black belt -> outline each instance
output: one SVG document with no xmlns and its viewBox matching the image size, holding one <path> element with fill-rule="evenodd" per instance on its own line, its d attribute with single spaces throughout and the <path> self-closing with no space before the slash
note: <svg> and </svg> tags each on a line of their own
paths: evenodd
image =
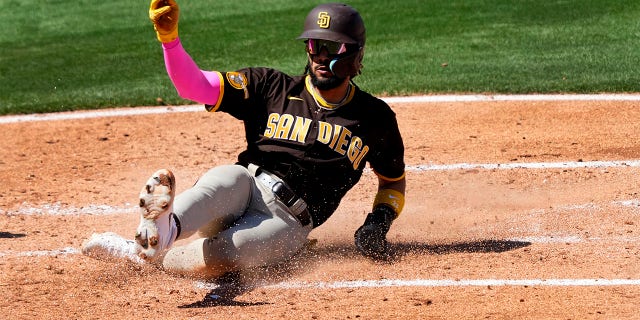
<svg viewBox="0 0 640 320">
<path fill-rule="evenodd" d="M 291 188 L 282 181 L 271 174 L 261 169 L 257 169 L 256 174 L 255 172 L 256 179 L 266 186 L 271 189 L 275 196 L 284 204 L 289 208 L 289 212 L 304 226 L 311 224 L 311 217 L 306 202 L 300 197 L 295 194 Z"/>
</svg>

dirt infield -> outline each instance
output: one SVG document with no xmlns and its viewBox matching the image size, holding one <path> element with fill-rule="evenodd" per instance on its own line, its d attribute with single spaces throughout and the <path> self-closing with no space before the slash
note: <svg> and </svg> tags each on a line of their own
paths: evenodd
<svg viewBox="0 0 640 320">
<path fill-rule="evenodd" d="M 0 196 L 0 314 L 6 319 L 307 319 L 639 319 L 637 303 L 640 297 L 640 211 L 638 193 L 640 113 L 638 102 L 572 101 L 393 103 L 405 141 L 408 185 L 406 209 L 388 234 L 398 257 L 390 263 L 375 263 L 357 255 L 352 244 L 353 233 L 371 205 L 375 187 L 373 174 L 367 173 L 330 220 L 310 235 L 319 242 L 288 264 L 245 273 L 239 279 L 249 287 L 222 285 L 171 276 L 148 266 L 125 261 L 99 261 L 77 253 L 82 241 L 95 232 L 112 231 L 131 238 L 139 219 L 133 209 L 140 186 L 154 170 L 165 167 L 175 171 L 179 192 L 190 186 L 208 167 L 233 162 L 244 144 L 241 123 L 224 114 L 185 112 L 49 121 L 33 121 L 2 124 L 0 171 L 3 182 Z"/>
</svg>

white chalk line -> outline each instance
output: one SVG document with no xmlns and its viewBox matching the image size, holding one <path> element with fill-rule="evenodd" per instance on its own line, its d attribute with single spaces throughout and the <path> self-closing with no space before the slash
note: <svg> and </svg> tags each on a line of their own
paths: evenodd
<svg viewBox="0 0 640 320">
<path fill-rule="evenodd" d="M 446 164 L 436 164 L 414 165 L 410 165 L 406 167 L 406 171 L 440 171 L 463 170 L 469 170 L 478 169 L 489 170 L 502 169 L 506 170 L 519 169 L 566 169 L 589 168 L 627 167 L 640 167 L 640 160 L 620 160 L 618 161 L 580 161 L 558 162 L 545 162 L 523 163 L 468 163 Z"/>
<path fill-rule="evenodd" d="M 59 203 L 40 205 L 42 206 L 35 206 L 25 203 L 22 206 L 15 210 L 9 210 L 5 211 L 0 208 L 0 214 L 11 216 L 17 215 L 38 216 L 44 215 L 55 216 L 95 215 L 99 216 L 134 213 L 137 212 L 137 207 L 130 206 L 126 207 L 120 207 L 105 205 L 89 205 L 81 207 L 69 206 L 63 205 Z"/>
<path fill-rule="evenodd" d="M 496 101 L 640 101 L 640 95 L 632 94 L 545 94 L 539 95 L 535 94 L 529 95 L 437 95 L 415 96 L 387 97 L 381 97 L 381 99 L 390 104 L 397 103 L 428 103 L 451 102 L 473 102 Z M 106 109 L 94 111 L 85 111 L 5 116 L 0 116 L 0 124 L 5 124 L 25 122 L 50 121 L 84 119 L 123 116 L 136 116 L 158 114 L 192 112 L 200 112 L 205 110 L 203 105 L 188 105 L 186 106 L 156 107 L 146 107 L 115 109 Z"/>
<path fill-rule="evenodd" d="M 159 114 L 193 112 L 206 110 L 202 105 L 192 105 L 190 106 L 160 107 L 143 107 L 131 109 L 109 109 L 94 111 L 86 111 L 68 112 L 54 113 L 36 114 L 9 116 L 4 116 L 0 117 L 0 124 L 5 124 L 27 122 L 52 121 L 67 120 L 82 120 L 96 118 L 100 118 L 124 116 L 137 116 Z"/>
<path fill-rule="evenodd" d="M 8 250 L 6 251 L 0 251 L 0 258 L 9 257 L 36 257 L 57 256 L 74 255 L 80 253 L 80 250 L 72 247 L 66 247 L 61 249 L 49 250 L 23 251 Z"/>
<path fill-rule="evenodd" d="M 274 285 L 267 286 L 267 288 L 282 289 L 333 289 L 366 288 L 403 287 L 488 287 L 511 286 L 549 286 L 556 287 L 579 286 L 636 286 L 640 285 L 640 279 L 419 279 L 409 280 L 387 279 L 385 280 L 363 280 L 328 282 L 285 282 Z"/>
<path fill-rule="evenodd" d="M 495 101 L 640 101 L 640 95 L 634 94 L 534 94 L 512 95 L 502 95 L 499 94 L 495 95 L 437 95 L 415 96 L 387 97 L 380 98 L 388 103 L 424 103 L 447 102 L 472 102 Z"/>
<path fill-rule="evenodd" d="M 395 279 L 373 280 L 361 280 L 326 282 L 312 282 L 298 281 L 300 282 L 289 281 L 268 285 L 256 285 L 256 287 L 272 289 L 309 289 L 313 290 L 322 289 L 350 289 L 402 287 L 510 287 L 578 287 L 593 286 L 597 287 L 612 286 L 636 286 L 640 285 L 640 279 L 612 279 L 596 278 L 592 279 L 568 278 L 562 279 L 417 279 L 409 280 Z M 220 287 L 218 285 L 201 281 L 197 281 L 194 286 L 201 289 L 212 290 Z"/>
</svg>

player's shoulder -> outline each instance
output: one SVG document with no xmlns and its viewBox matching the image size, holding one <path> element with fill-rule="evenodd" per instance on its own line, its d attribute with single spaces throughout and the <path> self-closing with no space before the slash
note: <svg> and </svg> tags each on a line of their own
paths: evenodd
<svg viewBox="0 0 640 320">
<path fill-rule="evenodd" d="M 391 115 L 395 114 L 387 102 L 380 98 L 368 92 L 363 90 L 356 86 L 356 93 L 355 97 L 360 105 L 366 108 L 374 113 L 387 113 Z"/>
<path fill-rule="evenodd" d="M 300 77 L 290 75 L 280 70 L 268 67 L 246 67 L 237 71 L 243 73 L 252 78 L 277 79 L 292 80 Z"/>
<path fill-rule="evenodd" d="M 246 77 L 247 85 L 251 90 L 252 94 L 256 96 L 262 96 L 270 100 L 290 94 L 296 94 L 304 88 L 304 76 L 292 76 L 284 72 L 277 69 L 266 67 L 249 67 L 235 71 L 241 73 Z"/>
</svg>

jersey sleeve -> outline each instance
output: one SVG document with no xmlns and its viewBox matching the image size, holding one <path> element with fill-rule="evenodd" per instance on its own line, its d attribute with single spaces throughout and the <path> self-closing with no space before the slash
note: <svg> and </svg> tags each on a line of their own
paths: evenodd
<svg viewBox="0 0 640 320">
<path fill-rule="evenodd" d="M 251 112 L 251 108 L 261 103 L 264 95 L 264 88 L 268 74 L 268 69 L 258 68 L 246 68 L 235 71 L 220 72 L 221 78 L 220 93 L 220 97 L 215 105 L 205 105 L 206 109 L 211 112 L 225 112 L 240 120 L 246 120 L 249 116 Z"/>
<path fill-rule="evenodd" d="M 378 176 L 385 180 L 392 181 L 396 181 L 404 178 L 405 174 L 404 149 L 404 145 L 395 114 L 390 109 L 381 117 L 377 117 L 376 125 L 377 139 L 373 152 L 368 160 L 371 167 Z"/>
</svg>

